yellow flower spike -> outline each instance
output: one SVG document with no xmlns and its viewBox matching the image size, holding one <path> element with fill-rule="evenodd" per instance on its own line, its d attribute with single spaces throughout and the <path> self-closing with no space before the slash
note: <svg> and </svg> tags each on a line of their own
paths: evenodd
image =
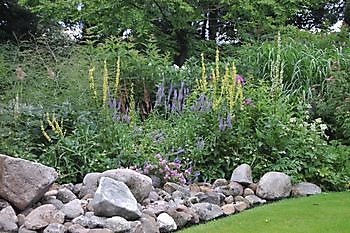
<svg viewBox="0 0 350 233">
<path fill-rule="evenodd" d="M 220 63 L 219 58 L 219 50 L 217 46 L 215 59 L 216 71 L 216 76 L 218 80 L 220 76 L 219 65 L 219 61 Z"/>
<path fill-rule="evenodd" d="M 51 121 L 49 113 L 46 113 L 46 119 L 49 125 L 54 132 L 55 130 L 55 126 L 53 122 Z"/>
<path fill-rule="evenodd" d="M 226 65 L 225 70 L 225 74 L 222 81 L 221 86 L 221 92 L 220 96 L 223 97 L 223 96 L 227 96 L 227 92 L 229 83 L 229 72 L 228 65 Z"/>
<path fill-rule="evenodd" d="M 207 93 L 208 88 L 207 87 L 206 73 L 206 69 L 204 61 L 204 55 L 202 52 L 201 56 L 202 72 L 201 87 L 202 94 L 203 93 Z"/>
<path fill-rule="evenodd" d="M 102 100 L 103 102 L 103 106 L 106 106 L 107 104 L 108 87 L 108 72 L 107 63 L 105 59 L 104 61 L 104 65 L 103 82 L 103 96 Z"/>
<path fill-rule="evenodd" d="M 118 55 L 117 64 L 117 69 L 116 74 L 115 85 L 114 90 L 115 88 L 115 97 L 117 100 L 118 96 L 118 92 L 120 80 L 120 58 Z"/>
<path fill-rule="evenodd" d="M 95 67 L 91 67 L 93 68 L 89 69 L 89 84 L 90 90 L 92 94 L 93 99 L 97 100 L 97 93 L 95 87 L 94 79 L 94 75 Z"/>
<path fill-rule="evenodd" d="M 47 141 L 52 142 L 52 140 L 48 134 L 46 132 L 43 125 L 43 121 L 40 121 L 41 125 L 40 124 L 41 131 L 44 136 L 47 140 Z"/>
</svg>

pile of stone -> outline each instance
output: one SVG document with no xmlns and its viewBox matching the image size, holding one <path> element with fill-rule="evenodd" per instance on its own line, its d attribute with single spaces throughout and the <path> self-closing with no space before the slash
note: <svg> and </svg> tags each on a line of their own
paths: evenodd
<svg viewBox="0 0 350 233">
<path fill-rule="evenodd" d="M 121 169 L 109 170 L 102 173 L 90 173 L 85 176 L 82 184 L 70 184 L 58 185 L 54 183 L 58 176 L 55 170 L 37 163 L 2 155 L 0 156 L 0 232 L 8 232 L 31 233 L 37 232 L 52 233 L 144 233 L 171 232 L 193 224 L 237 213 L 249 208 L 271 201 L 292 196 L 301 196 L 317 194 L 321 192 L 319 187 L 310 183 L 302 183 L 292 186 L 290 177 L 280 172 L 269 172 L 264 175 L 257 184 L 253 183 L 250 165 L 243 164 L 235 169 L 230 180 L 218 179 L 212 184 L 205 183 L 186 186 L 168 182 L 161 188 L 155 188 L 150 177 L 138 173 L 129 169 Z"/>
</svg>

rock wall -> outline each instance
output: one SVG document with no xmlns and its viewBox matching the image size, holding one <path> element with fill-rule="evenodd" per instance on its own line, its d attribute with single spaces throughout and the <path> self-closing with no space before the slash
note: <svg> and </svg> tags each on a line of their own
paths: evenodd
<svg viewBox="0 0 350 233">
<path fill-rule="evenodd" d="M 86 175 L 82 184 L 67 184 L 61 185 L 53 184 L 57 177 L 57 173 L 51 168 L 35 163 L 3 155 L 0 156 L 0 232 L 10 232 L 31 233 L 35 232 L 56 233 L 144 233 L 171 232 L 193 224 L 241 212 L 249 208 L 275 200 L 292 196 L 303 196 L 321 193 L 321 189 L 316 185 L 309 183 L 302 183 L 292 186 L 290 178 L 285 174 L 277 172 L 269 172 L 264 175 L 257 184 L 253 183 L 250 165 L 243 164 L 234 170 L 230 180 L 218 179 L 212 184 L 203 183 L 184 185 L 168 182 L 161 188 L 153 188 L 151 178 L 128 169 L 118 169 L 106 171 L 102 173 L 91 173 Z"/>
</svg>

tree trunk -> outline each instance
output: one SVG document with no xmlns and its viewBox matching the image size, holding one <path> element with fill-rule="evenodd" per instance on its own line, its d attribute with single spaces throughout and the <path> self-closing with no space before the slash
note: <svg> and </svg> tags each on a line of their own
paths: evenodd
<svg viewBox="0 0 350 233">
<path fill-rule="evenodd" d="M 187 32 L 184 30 L 180 30 L 176 31 L 176 40 L 178 47 L 178 54 L 175 58 L 175 64 L 179 66 L 180 67 L 183 65 L 188 55 L 188 50 L 189 50 L 188 46 L 189 42 L 188 44 Z"/>
</svg>

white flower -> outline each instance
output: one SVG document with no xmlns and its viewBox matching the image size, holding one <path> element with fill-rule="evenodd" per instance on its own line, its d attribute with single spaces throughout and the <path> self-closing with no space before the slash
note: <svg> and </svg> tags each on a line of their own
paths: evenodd
<svg viewBox="0 0 350 233">
<path fill-rule="evenodd" d="M 328 128 L 326 124 L 320 124 L 321 131 L 324 131 Z"/>
<path fill-rule="evenodd" d="M 321 118 L 317 118 L 316 120 L 315 118 L 315 122 L 319 124 L 322 123 L 322 119 Z"/>
<path fill-rule="evenodd" d="M 291 117 L 293 118 L 290 118 L 289 122 L 291 123 L 295 123 L 296 122 L 296 118 L 295 117 Z"/>
</svg>

